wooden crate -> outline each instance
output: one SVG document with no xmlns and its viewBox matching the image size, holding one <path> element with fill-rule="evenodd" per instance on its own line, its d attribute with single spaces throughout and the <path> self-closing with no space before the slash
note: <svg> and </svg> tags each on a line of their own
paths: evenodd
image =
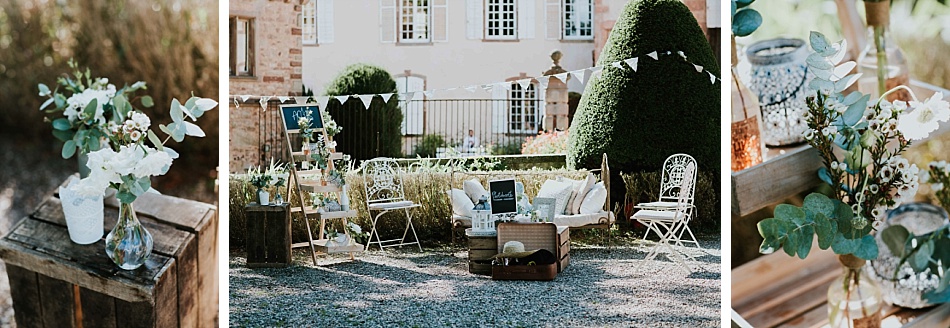
<svg viewBox="0 0 950 328">
<path fill-rule="evenodd" d="M 509 241 L 518 241 L 523 243 L 526 250 L 545 249 L 552 252 L 558 260 L 557 273 L 562 272 L 570 264 L 570 229 L 566 226 L 557 226 L 553 223 L 513 223 L 507 222 L 498 224 L 497 252 L 502 252 L 504 244 Z"/>
<path fill-rule="evenodd" d="M 217 220 L 215 208 L 210 205 L 161 195 L 145 194 L 134 203 L 138 218 L 154 238 L 153 253 L 142 267 L 131 271 L 119 269 L 105 254 L 104 239 L 90 245 L 78 245 L 70 241 L 59 199 L 54 196 L 46 199 L 34 213 L 20 221 L 0 242 L 0 257 L 6 262 L 17 324 L 21 327 L 96 327 L 100 326 L 135 327 L 211 327 L 217 323 L 218 304 L 217 291 Z M 105 231 L 111 230 L 118 218 L 117 201 L 110 199 L 105 202 Z"/>
<path fill-rule="evenodd" d="M 254 203 L 245 206 L 246 229 L 247 267 L 285 267 L 292 262 L 291 249 L 291 224 L 289 203 L 278 206 L 261 206 Z"/>
<path fill-rule="evenodd" d="M 469 258 L 469 271 L 474 274 L 491 275 L 492 271 L 491 265 L 492 257 L 497 254 L 498 248 L 497 235 L 484 236 L 482 235 L 467 235 L 469 246 L 469 250 L 468 254 Z"/>
</svg>

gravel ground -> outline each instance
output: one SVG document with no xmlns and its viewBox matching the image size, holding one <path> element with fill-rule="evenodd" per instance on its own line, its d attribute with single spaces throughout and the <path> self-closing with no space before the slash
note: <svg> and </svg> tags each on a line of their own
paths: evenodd
<svg viewBox="0 0 950 328">
<path fill-rule="evenodd" d="M 597 246 L 572 245 L 570 266 L 552 282 L 522 281 L 493 281 L 488 277 L 468 273 L 466 249 L 426 249 L 421 253 L 408 248 L 364 253 L 351 262 L 345 254 L 319 258 L 320 266 L 313 266 L 308 254 L 303 251 L 295 252 L 294 266 L 278 269 L 246 269 L 245 252 L 231 251 L 229 270 L 229 318 L 231 326 L 302 326 L 369 327 L 503 326 L 520 327 L 550 326 L 563 327 L 623 327 L 638 326 L 661 327 L 718 327 L 720 323 L 720 239 L 701 241 L 706 253 L 692 248 L 686 251 L 697 258 L 691 261 L 695 271 L 690 275 L 662 254 L 652 261 L 643 260 L 652 242 L 626 242 L 609 252 Z"/>
</svg>

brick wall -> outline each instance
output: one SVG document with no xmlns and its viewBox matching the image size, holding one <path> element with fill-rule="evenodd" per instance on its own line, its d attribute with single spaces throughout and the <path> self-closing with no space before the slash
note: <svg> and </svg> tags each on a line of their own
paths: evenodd
<svg viewBox="0 0 950 328">
<path fill-rule="evenodd" d="M 302 57 L 301 30 L 299 26 L 300 0 L 231 0 L 229 7 L 229 16 L 239 16 L 255 20 L 253 33 L 255 57 L 254 64 L 254 77 L 230 77 L 229 82 L 229 95 L 277 96 L 292 95 L 301 91 Z M 259 144 L 262 108 L 255 102 L 241 104 L 238 108 L 232 101 L 229 105 L 230 119 L 230 160 L 229 167 L 232 172 L 239 172 L 252 165 L 260 165 L 261 150 Z"/>
<path fill-rule="evenodd" d="M 614 25 L 622 12 L 625 5 L 626 1 L 610 0 L 594 0 L 595 10 L 595 34 L 594 61 L 598 60 L 600 53 L 604 46 Z M 710 31 L 707 27 L 706 12 L 706 0 L 681 0 L 690 10 L 702 28 L 708 40 L 710 39 Z M 718 41 L 713 49 L 718 49 Z M 719 40 L 718 35 L 714 40 Z"/>
</svg>

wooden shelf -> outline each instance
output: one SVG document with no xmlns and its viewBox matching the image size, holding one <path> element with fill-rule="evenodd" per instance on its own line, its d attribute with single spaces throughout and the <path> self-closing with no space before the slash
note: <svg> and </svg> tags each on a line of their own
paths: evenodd
<svg viewBox="0 0 950 328">
<path fill-rule="evenodd" d="M 795 147 L 782 147 L 770 148 L 764 162 L 744 170 L 732 173 L 732 212 L 734 220 L 784 200 L 795 195 L 815 187 L 821 183 L 817 175 L 817 171 L 822 165 L 818 151 L 806 144 Z M 946 97 L 950 97 L 950 91 L 942 88 L 917 81 L 911 81 L 911 87 L 919 100 L 923 101 L 937 92 L 942 92 Z M 950 124 L 942 124 L 940 129 L 930 135 L 931 137 L 947 133 L 950 129 Z M 918 145 L 926 140 L 914 142 Z"/>
<path fill-rule="evenodd" d="M 317 219 L 330 219 L 349 218 L 358 216 L 358 212 L 355 210 L 344 211 L 326 212 L 320 213 L 311 207 L 307 206 L 309 207 L 305 207 L 305 214 L 308 216 L 313 216 Z M 300 213 L 300 208 L 298 207 L 291 207 L 291 213 Z"/>
<path fill-rule="evenodd" d="M 304 155 L 302 151 L 296 151 L 291 153 L 295 162 L 307 161 L 312 160 L 308 155 Z M 334 152 L 330 154 L 330 159 L 333 160 L 339 160 L 343 159 L 343 153 L 335 152 Z"/>
<path fill-rule="evenodd" d="M 300 186 L 304 191 L 318 193 L 331 193 L 342 192 L 342 187 L 338 185 L 330 183 L 326 185 L 322 185 L 320 181 L 316 180 L 307 180 L 301 179 Z"/>
<path fill-rule="evenodd" d="M 357 253 L 365 251 L 365 245 L 354 243 L 350 245 L 344 246 L 326 246 L 328 239 L 322 239 L 320 240 L 313 240 L 314 246 L 317 252 L 322 252 L 326 254 L 351 253 Z"/>
</svg>

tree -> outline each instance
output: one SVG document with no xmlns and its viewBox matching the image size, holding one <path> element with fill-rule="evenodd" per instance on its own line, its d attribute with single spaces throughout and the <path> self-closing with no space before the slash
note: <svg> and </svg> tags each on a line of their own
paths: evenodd
<svg viewBox="0 0 950 328">
<path fill-rule="evenodd" d="M 608 153 L 613 181 L 621 181 L 619 173 L 658 171 L 668 156 L 677 153 L 687 153 L 696 158 L 700 169 L 709 172 L 720 172 L 720 94 L 721 82 L 710 83 L 710 76 L 704 72 L 697 72 L 689 62 L 700 65 L 719 77 L 719 68 L 711 48 L 695 18 L 684 4 L 677 0 L 640 0 L 628 2 L 613 29 L 601 54 L 598 65 L 604 67 L 601 77 L 590 80 L 582 97 L 572 125 L 567 161 L 570 168 L 599 168 L 602 153 Z M 621 70 L 610 63 L 634 57 L 640 57 L 636 73 L 625 65 Z M 618 196 L 613 200 L 618 202 L 623 193 L 621 183 L 615 183 L 611 194 Z M 655 51 L 660 52 L 659 61 L 646 56 Z M 688 58 L 688 62 L 678 55 L 679 50 Z"/>
<path fill-rule="evenodd" d="M 398 98 L 394 96 L 384 103 L 382 97 L 374 97 L 367 111 L 359 99 L 351 97 L 342 105 L 333 98 L 327 105 L 327 111 L 344 130 L 335 139 L 338 143 L 337 150 L 350 155 L 357 161 L 379 157 L 401 157 L 402 137 L 401 133 L 402 113 L 398 105 Z M 355 64 L 347 67 L 328 85 L 325 96 L 397 93 L 396 83 L 388 72 L 381 67 L 364 64 Z"/>
</svg>

